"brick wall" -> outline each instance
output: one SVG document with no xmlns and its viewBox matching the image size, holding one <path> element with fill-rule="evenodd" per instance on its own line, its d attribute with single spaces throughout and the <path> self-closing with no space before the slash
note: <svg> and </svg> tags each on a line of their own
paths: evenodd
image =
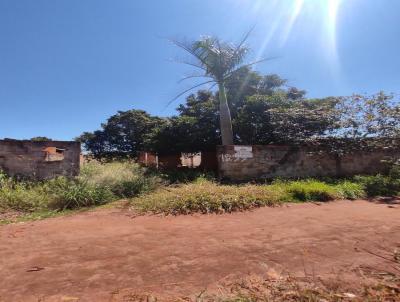
<svg viewBox="0 0 400 302">
<path fill-rule="evenodd" d="M 138 152 L 137 162 L 145 166 L 152 167 L 158 167 L 158 156 L 154 153 L 150 152 L 146 152 L 140 151 L 141 152 Z"/>
<path fill-rule="evenodd" d="M 191 166 L 191 159 L 187 157 L 185 158 L 183 153 L 179 153 L 167 155 L 157 155 L 151 152 L 138 152 L 137 162 L 143 165 L 155 167 L 157 166 L 162 169 L 175 169 L 183 167 Z M 202 170 L 211 171 L 217 171 L 218 166 L 216 152 L 207 152 L 201 151 L 199 156 L 196 156 L 193 163 L 195 167 Z"/>
<path fill-rule="evenodd" d="M 282 146 L 264 145 L 266 146 L 257 145 L 255 146 L 217 146 L 217 152 L 218 166 L 220 177 L 236 181 L 240 181 L 264 178 L 286 177 L 290 178 L 301 177 L 340 176 L 350 176 L 358 174 L 375 174 L 387 170 L 387 165 L 382 160 L 388 159 L 392 157 L 400 158 L 400 150 L 380 150 L 371 152 L 363 151 L 339 157 L 330 154 L 326 152 L 316 152 L 307 147 Z"/>
<path fill-rule="evenodd" d="M 76 142 L 50 141 L 40 142 L 13 140 L 0 140 L 0 169 L 4 171 L 11 176 L 20 176 L 39 179 L 46 179 L 58 176 L 75 176 L 79 174 L 80 168 L 80 156 L 81 150 L 80 143 Z"/>
</svg>

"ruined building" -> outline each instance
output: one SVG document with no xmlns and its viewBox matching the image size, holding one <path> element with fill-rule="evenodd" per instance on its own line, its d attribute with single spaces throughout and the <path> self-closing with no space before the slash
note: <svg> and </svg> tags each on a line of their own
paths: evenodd
<svg viewBox="0 0 400 302">
<path fill-rule="evenodd" d="M 40 141 L 18 140 L 0 140 L 0 169 L 10 176 L 31 178 L 36 179 L 47 179 L 59 176 L 65 176 L 69 177 L 78 175 L 80 168 L 80 159 L 81 147 L 79 142 L 63 141 Z"/>
</svg>

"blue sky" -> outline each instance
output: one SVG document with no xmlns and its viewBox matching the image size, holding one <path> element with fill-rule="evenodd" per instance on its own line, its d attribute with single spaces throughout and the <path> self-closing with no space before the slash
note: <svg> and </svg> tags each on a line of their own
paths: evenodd
<svg viewBox="0 0 400 302">
<path fill-rule="evenodd" d="M 173 114 L 178 103 L 184 101 L 184 96 L 165 110 L 166 104 L 175 96 L 193 83 L 178 84 L 179 79 L 191 72 L 190 68 L 170 61 L 176 58 L 186 58 L 185 54 L 171 45 L 166 38 L 195 39 L 203 35 L 217 35 L 226 40 L 237 41 L 251 26 L 255 28 L 248 42 L 253 51 L 248 58 L 278 56 L 279 58 L 257 66 L 257 70 L 266 73 L 276 73 L 289 80 L 290 85 L 307 90 L 310 97 L 320 97 L 358 93 L 373 93 L 382 90 L 395 93 L 400 93 L 400 0 L 156 0 L 0 0 L 0 138 L 29 138 L 40 135 L 62 140 L 72 139 L 85 131 L 95 130 L 111 115 L 119 110 L 144 109 L 151 113 L 165 116 Z"/>
</svg>

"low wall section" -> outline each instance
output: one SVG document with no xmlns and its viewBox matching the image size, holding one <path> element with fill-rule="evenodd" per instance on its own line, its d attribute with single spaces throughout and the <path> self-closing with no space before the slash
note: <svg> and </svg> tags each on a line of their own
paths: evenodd
<svg viewBox="0 0 400 302">
<path fill-rule="evenodd" d="M 11 176 L 19 176 L 38 179 L 46 179 L 58 176 L 75 176 L 79 174 L 80 168 L 80 158 L 81 148 L 79 142 L 49 141 L 41 142 L 17 140 L 0 140 L 0 170 L 4 171 Z"/>
<path fill-rule="evenodd" d="M 400 150 L 389 150 L 361 151 L 339 157 L 326 152 L 317 152 L 317 150 L 306 147 L 266 145 L 244 146 L 217 146 L 218 169 L 221 178 L 237 181 L 251 180 L 264 178 L 269 179 L 277 177 L 297 178 L 297 177 L 350 176 L 358 174 L 375 174 L 387 171 L 388 165 L 383 161 L 392 158 L 400 158 Z"/>
</svg>

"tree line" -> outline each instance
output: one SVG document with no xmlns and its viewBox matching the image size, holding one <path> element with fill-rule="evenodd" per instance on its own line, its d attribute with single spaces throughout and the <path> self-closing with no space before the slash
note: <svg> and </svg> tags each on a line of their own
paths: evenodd
<svg viewBox="0 0 400 302">
<path fill-rule="evenodd" d="M 346 97 L 331 97 L 315 99 L 306 98 L 306 91 L 288 85 L 287 81 L 275 74 L 263 75 L 247 67 L 237 71 L 226 83 L 226 92 L 231 115 L 235 144 L 253 145 L 258 144 L 294 144 L 330 138 L 341 139 L 345 138 L 358 139 L 377 137 L 398 137 L 400 133 L 400 112 L 399 101 L 393 96 L 382 92 L 371 96 L 357 95 Z M 177 115 L 165 118 L 152 115 L 142 110 L 119 111 L 102 124 L 100 129 L 93 132 L 85 132 L 78 139 L 87 151 L 96 157 L 117 157 L 121 156 L 134 157 L 138 151 L 152 151 L 162 154 L 170 154 L 178 152 L 191 152 L 215 150 L 215 146 L 222 144 L 219 120 L 219 109 L 218 92 L 201 90 L 188 96 L 185 103 L 178 106 Z"/>
<path fill-rule="evenodd" d="M 244 64 L 249 50 L 245 43 L 249 33 L 237 44 L 228 43 L 214 37 L 204 37 L 191 43 L 172 41 L 175 45 L 191 55 L 192 61 L 180 61 L 200 72 L 186 78 L 203 78 L 207 80 L 191 88 L 197 88 L 212 83 L 219 88 L 215 92 L 200 90 L 186 98 L 186 102 L 177 108 L 177 115 L 166 118 L 154 116 L 142 110 L 120 111 L 108 119 L 99 130 L 84 133 L 77 139 L 83 143 L 84 148 L 96 157 L 135 157 L 139 151 L 153 151 L 161 154 L 215 150 L 216 145 L 244 144 L 248 145 L 261 144 L 298 144 L 313 141 L 324 141 L 333 146 L 350 146 L 348 138 L 357 143 L 361 139 L 368 141 L 376 137 L 388 139 L 399 136 L 400 109 L 398 100 L 393 96 L 382 92 L 372 96 L 358 95 L 347 97 L 329 97 L 317 99 L 307 98 L 304 90 L 289 86 L 286 80 L 275 74 L 263 75 L 253 70 L 251 66 L 267 60 L 263 59 Z M 178 97 L 189 91 L 181 92 Z"/>
</svg>

